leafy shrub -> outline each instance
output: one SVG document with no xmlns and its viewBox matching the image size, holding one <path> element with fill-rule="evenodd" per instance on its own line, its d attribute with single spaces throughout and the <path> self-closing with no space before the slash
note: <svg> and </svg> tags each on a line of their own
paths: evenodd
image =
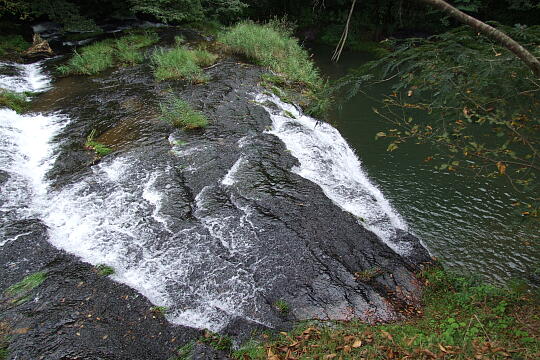
<svg viewBox="0 0 540 360">
<path fill-rule="evenodd" d="M 181 99 L 174 97 L 164 104 L 160 104 L 160 108 L 162 114 L 161 118 L 176 127 L 189 130 L 194 129 L 203 128 L 208 125 L 208 120 L 202 113 L 193 109 L 189 103 Z"/>
<path fill-rule="evenodd" d="M 30 47 L 30 43 L 24 40 L 24 38 L 20 35 L 2 35 L 0 38 L 0 55 L 3 55 L 7 53 L 12 51 L 19 52 L 25 51 L 26 49 Z"/>
<path fill-rule="evenodd" d="M 217 56 L 205 50 L 190 50 L 183 46 L 179 46 L 167 51 L 163 49 L 156 50 L 151 58 L 154 65 L 154 75 L 158 81 L 169 79 L 186 79 L 193 82 L 203 82 L 207 80 L 200 66 L 207 67 L 216 61 Z"/>
</svg>

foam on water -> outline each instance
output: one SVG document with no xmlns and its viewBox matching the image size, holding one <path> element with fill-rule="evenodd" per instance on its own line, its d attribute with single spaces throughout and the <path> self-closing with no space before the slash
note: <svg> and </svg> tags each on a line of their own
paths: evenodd
<svg viewBox="0 0 540 360">
<path fill-rule="evenodd" d="M 320 122 L 302 113 L 293 105 L 283 102 L 275 95 L 260 94 L 256 96 L 256 101 L 262 104 L 272 118 L 273 128 L 269 133 L 273 134 L 282 140 L 291 154 L 299 160 L 300 166 L 293 168 L 294 172 L 307 179 L 319 185 L 327 196 L 335 203 L 343 209 L 356 216 L 361 224 L 376 234 L 392 248 L 399 253 L 404 254 L 409 250 L 408 245 L 395 241 L 396 229 L 407 230 L 407 226 L 405 222 L 392 207 L 389 202 L 371 181 L 363 170 L 359 159 L 337 130 L 327 123 Z"/>
<path fill-rule="evenodd" d="M 49 144 L 50 139 L 65 125 L 67 119 L 59 114 L 44 115 L 40 114 L 33 114 L 21 115 L 10 109 L 0 109 L 0 169 L 7 174 L 8 179 L 2 186 L 2 190 L 0 194 L 0 212 L 3 218 L 14 220 L 19 220 L 38 216 L 35 210 L 47 191 L 47 185 L 43 180 L 54 159 L 54 155 Z M 16 238 L 10 239 L 2 233 L 0 246 Z"/>
<path fill-rule="evenodd" d="M 0 88 L 1 88 L 20 93 L 25 92 L 39 92 L 47 90 L 50 86 L 51 78 L 42 72 L 42 63 L 38 62 L 30 64 L 21 64 L 0 62 L 0 67 L 7 67 L 11 68 L 19 74 L 14 76 L 10 75 L 0 75 Z"/>
</svg>

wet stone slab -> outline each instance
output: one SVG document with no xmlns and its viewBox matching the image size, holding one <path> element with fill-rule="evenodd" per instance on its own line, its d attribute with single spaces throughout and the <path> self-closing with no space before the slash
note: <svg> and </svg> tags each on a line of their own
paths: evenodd
<svg viewBox="0 0 540 360">
<path fill-rule="evenodd" d="M 319 186 L 292 171 L 300 164 L 279 138 L 268 132 L 273 123 L 269 113 L 253 99 L 263 90 L 257 85 L 263 70 L 228 59 L 206 71 L 212 80 L 206 84 L 193 85 L 180 81 L 156 83 L 147 65 L 115 70 L 96 77 L 57 81 L 53 90 L 40 96 L 33 105 L 38 110 L 60 111 L 70 119 L 52 141 L 56 160 L 48 175 L 49 191 L 39 206 L 40 220 L 3 225 L 5 233 L 20 237 L 5 244 L 0 253 L 3 268 L 2 289 L 37 271 L 45 271 L 48 279 L 31 293 L 33 299 L 17 305 L 4 299 L 2 320 L 12 329 L 26 329 L 12 339 L 10 350 L 21 358 L 38 358 L 139 359 L 168 359 L 177 347 L 198 338 L 205 327 L 244 340 L 255 330 L 286 328 L 298 319 L 346 320 L 358 318 L 368 321 L 401 319 L 402 309 L 416 305 L 421 291 L 413 273 L 430 257 L 414 237 L 408 237 L 414 252 L 402 257 L 354 217 L 330 200 Z M 159 103 L 173 95 L 185 100 L 208 117 L 210 124 L 205 130 L 187 131 L 176 129 L 159 119 Z M 99 140 L 116 151 L 97 162 L 84 145 L 88 134 L 95 129 Z M 97 273 L 93 265 L 104 263 L 115 268 L 114 281 Z M 200 347 L 197 358 L 218 358 L 222 355 Z M 166 319 L 149 310 L 154 305 L 167 307 Z"/>
</svg>

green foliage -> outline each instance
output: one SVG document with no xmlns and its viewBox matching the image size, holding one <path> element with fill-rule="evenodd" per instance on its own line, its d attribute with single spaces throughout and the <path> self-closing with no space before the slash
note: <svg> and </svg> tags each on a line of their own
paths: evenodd
<svg viewBox="0 0 540 360">
<path fill-rule="evenodd" d="M 178 128 L 182 128 L 188 130 L 203 128 L 208 125 L 208 121 L 204 114 L 193 109 L 190 104 L 183 100 L 175 97 L 172 97 L 166 104 L 160 103 L 161 115 L 162 120 L 167 122 Z"/>
<path fill-rule="evenodd" d="M 301 93 L 303 99 L 298 99 L 299 104 L 305 108 L 307 113 L 315 116 L 324 114 L 332 104 L 327 92 L 327 83 L 323 80 L 308 53 L 298 43 L 296 39 L 290 36 L 290 28 L 275 20 L 269 24 L 263 25 L 250 22 L 241 22 L 225 32 L 219 35 L 218 40 L 224 44 L 234 53 L 245 56 L 256 64 L 266 67 L 275 72 L 275 76 L 267 76 L 266 80 L 278 85 L 291 96 L 293 92 Z M 286 90 L 294 90 L 289 92 Z"/>
<path fill-rule="evenodd" d="M 200 22 L 209 19 L 219 19 L 228 20 L 236 18 L 240 15 L 245 7 L 245 4 L 239 0 L 144 0 L 130 0 L 132 10 L 137 13 L 148 14 L 165 23 L 181 23 Z"/>
<path fill-rule="evenodd" d="M 243 344 L 241 348 L 237 350 L 232 353 L 232 358 L 242 360 L 247 359 L 266 359 L 266 350 L 262 343 L 254 340 L 251 340 Z"/>
<path fill-rule="evenodd" d="M 392 124 L 390 130 L 377 134 L 377 138 L 383 137 L 390 140 L 388 151 L 396 150 L 406 141 L 435 144 L 440 153 L 437 157 L 445 159 L 437 168 L 444 171 L 471 170 L 477 175 L 506 178 L 515 188 L 525 191 L 523 215 L 539 216 L 538 204 L 527 196 L 527 192 L 533 194 L 538 184 L 540 149 L 540 84 L 527 67 L 509 51 L 466 28 L 462 27 L 427 39 L 411 39 L 393 42 L 394 52 L 384 58 L 370 63 L 340 81 L 336 87 L 349 86 L 349 94 L 365 90 L 373 79 L 395 79 L 392 92 L 375 111 Z M 530 50 L 540 57 L 540 26 L 527 27 L 500 28 Z"/>
<path fill-rule="evenodd" d="M 14 303 L 19 303 L 26 300 L 29 293 L 34 289 L 42 284 L 46 280 L 47 276 L 45 272 L 37 272 L 27 276 L 22 280 L 6 289 L 4 293 L 6 297 L 12 298 Z"/>
<path fill-rule="evenodd" d="M 178 348 L 177 351 L 178 356 L 173 358 L 173 360 L 189 360 L 192 358 L 192 354 L 194 343 L 195 342 L 190 342 Z"/>
<path fill-rule="evenodd" d="M 290 307 L 288 303 L 284 300 L 282 299 L 278 299 L 273 305 L 280 313 L 285 314 L 289 313 L 290 309 Z"/>
<path fill-rule="evenodd" d="M 28 109 L 29 105 L 28 98 L 25 93 L 18 93 L 4 89 L 0 89 L 0 107 L 4 106 L 13 110 L 20 114 L 24 112 Z"/>
<path fill-rule="evenodd" d="M 100 264 L 95 267 L 97 271 L 97 273 L 101 276 L 109 276 L 114 274 L 115 272 L 114 268 L 105 264 Z"/>
<path fill-rule="evenodd" d="M 150 310 L 155 313 L 159 314 L 163 316 L 167 313 L 168 309 L 166 306 L 152 306 Z"/>
<path fill-rule="evenodd" d="M 152 56 L 152 60 L 154 67 L 154 75 L 158 81 L 169 79 L 186 79 L 192 82 L 204 82 L 208 80 L 202 71 L 201 66 L 209 66 L 217 60 L 217 56 L 205 50 L 190 50 L 184 46 L 180 46 L 169 50 L 160 49 L 156 50 Z"/>
<path fill-rule="evenodd" d="M 496 359 L 511 358 L 534 359 L 540 350 L 540 335 L 537 330 L 540 323 L 540 305 L 526 293 L 499 288 L 435 268 L 425 272 L 421 279 L 425 284 L 423 315 L 420 309 L 414 310 L 419 316 L 395 323 L 371 325 L 357 321 L 324 323 L 317 321 L 299 324 L 294 330 L 277 334 L 274 338 L 260 342 L 252 341 L 233 354 L 236 359 L 248 359 L 287 358 L 316 359 L 423 359 L 434 358 L 457 359 Z"/>
<path fill-rule="evenodd" d="M 257 64 L 268 68 L 279 74 L 285 75 L 288 82 L 299 83 L 310 86 L 315 86 L 321 83 L 321 79 L 318 71 L 311 60 L 308 53 L 298 44 L 297 40 L 284 33 L 280 32 L 269 25 L 262 25 L 249 22 L 241 22 L 228 31 L 221 34 L 218 38 L 219 41 L 226 45 L 235 53 L 244 55 Z"/>
<path fill-rule="evenodd" d="M 95 151 L 96 155 L 100 157 L 106 156 L 107 155 L 114 151 L 113 150 L 102 144 L 94 140 L 94 138 L 96 130 L 94 128 L 88 136 L 84 146 L 86 149 Z"/>
<path fill-rule="evenodd" d="M 222 335 L 206 330 L 203 335 L 199 340 L 200 342 L 208 345 L 219 351 L 230 352 L 232 349 L 232 341 L 230 337 Z"/>
<path fill-rule="evenodd" d="M 142 34 L 131 34 L 115 40 L 111 39 L 104 40 L 81 48 L 80 52 L 76 51 L 73 57 L 65 64 L 57 67 L 58 72 L 63 75 L 74 74 L 94 75 L 112 67 L 117 64 L 132 65 L 142 62 L 143 58 L 140 49 L 155 43 L 160 39 L 155 32 L 146 32 Z"/>
<path fill-rule="evenodd" d="M 21 35 L 0 35 L 0 56 L 4 55 L 10 52 L 22 52 L 29 48 L 31 44 L 25 40 Z"/>
</svg>

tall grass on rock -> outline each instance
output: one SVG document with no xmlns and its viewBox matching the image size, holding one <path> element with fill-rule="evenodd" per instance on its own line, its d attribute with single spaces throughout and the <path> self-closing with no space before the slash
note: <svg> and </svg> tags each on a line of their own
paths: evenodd
<svg viewBox="0 0 540 360">
<path fill-rule="evenodd" d="M 218 41 L 227 46 L 232 53 L 243 55 L 256 64 L 267 68 L 274 72 L 280 80 L 275 85 L 282 87 L 286 90 L 293 90 L 289 95 L 296 93 L 301 93 L 301 98 L 296 101 L 302 106 L 309 115 L 320 116 L 325 115 L 331 104 L 327 83 L 321 76 L 307 51 L 301 47 L 296 39 L 290 35 L 290 31 L 288 31 L 281 26 L 277 26 L 273 23 L 265 24 L 258 24 L 251 22 L 241 22 L 218 36 Z"/>
<path fill-rule="evenodd" d="M 190 104 L 183 100 L 175 97 L 172 97 L 168 102 L 160 104 L 161 115 L 161 119 L 169 123 L 178 128 L 189 130 L 204 128 L 208 125 L 208 121 L 204 114 L 193 109 Z"/>
<path fill-rule="evenodd" d="M 205 82 L 207 79 L 201 67 L 206 67 L 212 64 L 217 60 L 217 56 L 205 50 L 190 50 L 182 45 L 169 50 L 159 49 L 155 51 L 152 57 L 152 61 L 154 66 L 154 74 L 157 80 L 161 81 L 169 79 L 185 79 L 194 82 Z"/>
<path fill-rule="evenodd" d="M 296 39 L 292 37 L 285 32 L 275 28 L 268 24 L 264 25 L 258 24 L 251 22 L 241 22 L 225 32 L 219 35 L 218 40 L 229 47 L 232 52 L 246 56 L 255 63 L 268 68 L 279 74 L 285 75 L 288 81 L 300 83 L 309 86 L 317 86 L 321 84 L 322 80 L 319 74 L 307 51 L 300 46 Z"/>
<path fill-rule="evenodd" d="M 108 39 L 83 47 L 75 52 L 74 56 L 64 65 L 59 66 L 57 69 L 62 75 L 76 74 L 93 75 L 103 71 L 116 65 L 133 65 L 142 62 L 143 58 L 140 49 L 155 43 L 160 39 L 155 32 L 146 32 L 141 34 L 132 34 L 116 39 Z"/>
</svg>

